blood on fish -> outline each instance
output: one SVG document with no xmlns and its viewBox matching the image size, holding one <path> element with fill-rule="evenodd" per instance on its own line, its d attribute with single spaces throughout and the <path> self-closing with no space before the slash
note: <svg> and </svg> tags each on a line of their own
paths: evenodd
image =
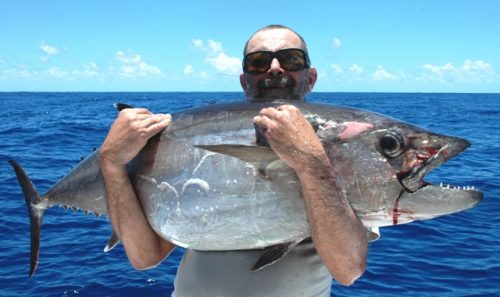
<svg viewBox="0 0 500 297">
<path fill-rule="evenodd" d="M 393 225 L 397 225 L 398 223 L 398 219 L 400 214 L 399 213 L 398 209 L 399 199 L 397 199 L 394 206 L 393 211 Z"/>
<path fill-rule="evenodd" d="M 399 205 L 399 201 L 402 196 L 405 192 L 405 190 L 401 190 L 394 204 L 393 210 L 393 225 L 397 225 L 398 224 L 398 220 L 401 213 L 400 214 Z"/>
<path fill-rule="evenodd" d="M 432 148 L 426 148 L 428 149 L 424 149 L 432 155 L 436 154 L 437 150 L 436 152 L 436 149 Z"/>
</svg>

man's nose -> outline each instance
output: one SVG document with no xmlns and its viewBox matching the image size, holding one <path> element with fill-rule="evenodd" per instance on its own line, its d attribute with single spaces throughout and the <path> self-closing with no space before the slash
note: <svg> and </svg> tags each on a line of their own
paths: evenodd
<svg viewBox="0 0 500 297">
<path fill-rule="evenodd" d="M 276 76 L 280 76 L 284 75 L 285 71 L 284 70 L 281 66 L 278 60 L 279 59 L 274 58 L 271 62 L 270 69 L 269 67 L 268 73 L 271 75 Z"/>
</svg>

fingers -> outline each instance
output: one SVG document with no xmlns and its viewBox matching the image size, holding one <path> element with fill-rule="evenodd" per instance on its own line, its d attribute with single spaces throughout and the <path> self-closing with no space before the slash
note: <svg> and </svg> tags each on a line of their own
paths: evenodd
<svg viewBox="0 0 500 297">
<path fill-rule="evenodd" d="M 260 112 L 258 116 L 254 117 L 254 122 L 262 128 L 268 129 L 279 126 L 289 126 L 297 121 L 301 114 L 299 109 L 292 105 L 282 105 L 275 108 L 271 107 L 267 108 L 263 108 Z"/>
<path fill-rule="evenodd" d="M 149 128 L 155 126 L 159 126 L 165 128 L 171 120 L 171 116 L 168 114 L 153 114 L 148 116 L 140 121 L 139 126 L 143 128 Z"/>
<path fill-rule="evenodd" d="M 171 115 L 167 114 L 157 114 L 144 121 L 147 124 L 146 129 L 146 133 L 150 135 L 153 134 L 153 135 L 157 133 L 167 127 L 171 122 Z"/>
<path fill-rule="evenodd" d="M 128 109 L 122 110 L 113 125 L 108 135 L 110 135 L 113 140 L 120 141 L 144 143 L 151 137 L 159 132 L 170 124 L 171 120 L 171 116 L 167 114 L 152 114 L 149 110 L 141 108 L 136 108 L 132 109 Z"/>
<path fill-rule="evenodd" d="M 149 110 L 142 108 L 135 108 L 131 109 L 126 109 L 121 111 L 119 117 L 123 121 L 125 125 L 130 127 L 138 131 L 145 132 L 160 130 L 164 128 L 169 124 L 171 120 L 171 116 L 167 114 L 152 114 Z"/>
<path fill-rule="evenodd" d="M 112 164 L 124 165 L 134 158 L 144 146 L 150 138 L 158 133 L 169 125 L 171 121 L 171 116 L 166 114 L 153 114 L 146 109 L 126 109 L 121 111 L 118 117 L 113 124 L 100 150 L 100 159 L 107 160 Z"/>
</svg>

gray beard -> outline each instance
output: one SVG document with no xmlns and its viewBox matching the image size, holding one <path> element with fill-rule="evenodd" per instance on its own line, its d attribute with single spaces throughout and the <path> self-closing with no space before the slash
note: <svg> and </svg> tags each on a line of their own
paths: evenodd
<svg viewBox="0 0 500 297">
<path fill-rule="evenodd" d="M 277 99 L 300 100 L 304 100 L 304 97 L 307 92 L 307 84 L 308 80 L 307 77 L 297 83 L 291 79 L 287 76 L 283 76 L 281 77 L 275 77 L 267 78 L 263 80 L 258 84 L 257 88 L 249 90 L 247 92 L 248 99 L 252 101 L 263 101 L 267 99 Z M 266 91 L 270 89 L 282 89 L 284 92 L 277 92 L 277 94 L 267 94 Z M 282 95 L 286 90 L 287 94 Z"/>
</svg>

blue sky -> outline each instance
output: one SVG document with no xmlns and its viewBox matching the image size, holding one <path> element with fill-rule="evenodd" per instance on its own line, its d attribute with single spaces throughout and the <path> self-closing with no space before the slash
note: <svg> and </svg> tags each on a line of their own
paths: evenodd
<svg viewBox="0 0 500 297">
<path fill-rule="evenodd" d="M 500 92 L 500 0 L 416 0 L 284 1 L 196 1 L 192 0 L 174 1 L 100 1 L 94 0 L 14 1 L 0 0 L 0 91 L 240 91 L 238 75 L 241 71 L 242 47 L 249 36 L 260 27 L 273 23 L 290 26 L 303 35 L 308 44 L 312 63 L 318 70 L 319 77 L 315 91 L 335 92 Z"/>
</svg>

